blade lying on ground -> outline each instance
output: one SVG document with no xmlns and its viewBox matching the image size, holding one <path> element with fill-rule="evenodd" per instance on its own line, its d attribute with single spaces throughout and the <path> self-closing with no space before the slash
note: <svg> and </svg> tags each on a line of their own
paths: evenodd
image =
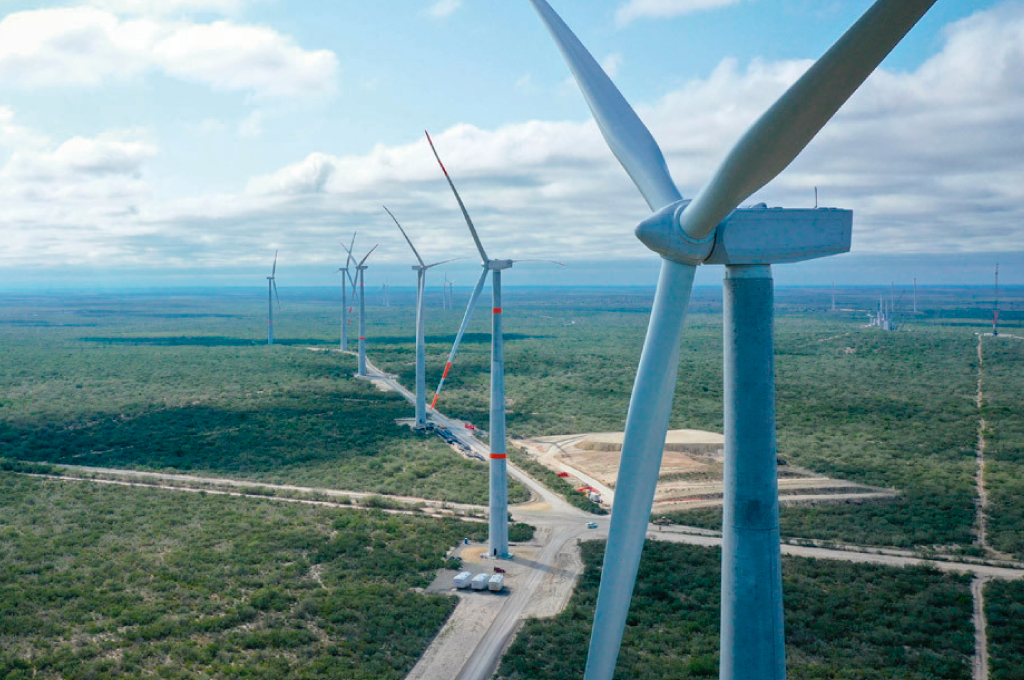
<svg viewBox="0 0 1024 680">
<path fill-rule="evenodd" d="M 660 148 L 647 128 L 595 60 L 545 0 L 530 0 L 556 42 L 572 72 L 610 149 L 630 176 L 653 211 L 680 200 L 681 196 L 670 175 Z"/>
<path fill-rule="evenodd" d="M 705 238 L 743 201 L 774 178 L 788 166 L 933 4 L 936 0 L 878 0 L 776 103 L 763 114 L 733 147 L 710 180 L 683 213 L 680 221 L 683 229 L 691 238 Z"/>
<path fill-rule="evenodd" d="M 386 206 L 382 206 L 383 208 L 391 217 L 400 230 L 405 239 L 409 245 L 420 264 L 421 268 L 426 266 L 410 239 L 396 218 Z"/>
<path fill-rule="evenodd" d="M 485 267 L 482 272 L 474 288 L 471 296 L 462 322 L 449 355 L 441 378 L 430 406 L 431 410 L 435 408 L 444 383 L 453 362 L 457 350 L 476 306 L 485 282 L 488 271 Z"/>
<path fill-rule="evenodd" d="M 463 202 L 437 152 L 430 137 L 429 132 L 425 131 L 430 146 L 454 194 L 460 208 L 463 214 L 472 236 L 484 263 L 488 262 L 489 259 L 483 247 L 473 223 Z"/>
</svg>

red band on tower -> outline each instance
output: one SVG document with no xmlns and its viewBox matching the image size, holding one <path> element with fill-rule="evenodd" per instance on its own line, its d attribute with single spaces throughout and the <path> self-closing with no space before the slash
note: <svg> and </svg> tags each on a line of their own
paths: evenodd
<svg viewBox="0 0 1024 680">
<path fill-rule="evenodd" d="M 493 313 L 496 314 L 501 314 L 502 312 L 502 308 L 493 308 Z"/>
<path fill-rule="evenodd" d="M 491 453 L 489 458 L 496 460 L 503 460 L 507 458 L 507 454 L 501 453 Z"/>
</svg>

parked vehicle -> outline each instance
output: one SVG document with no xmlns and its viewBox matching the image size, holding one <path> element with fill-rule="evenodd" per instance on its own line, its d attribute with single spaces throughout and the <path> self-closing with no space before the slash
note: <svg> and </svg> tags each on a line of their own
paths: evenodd
<svg viewBox="0 0 1024 680">
<path fill-rule="evenodd" d="M 473 574 L 468 571 L 463 571 L 456 575 L 452 581 L 456 589 L 464 589 L 470 587 L 471 579 L 473 578 Z"/>
<path fill-rule="evenodd" d="M 471 581 L 471 586 L 473 590 L 484 590 L 488 588 L 488 582 L 489 576 L 485 573 L 481 573 L 473 577 Z"/>
<path fill-rule="evenodd" d="M 488 589 L 493 592 L 499 592 L 503 590 L 504 586 L 504 575 L 499 573 L 491 576 L 488 582 Z"/>
</svg>

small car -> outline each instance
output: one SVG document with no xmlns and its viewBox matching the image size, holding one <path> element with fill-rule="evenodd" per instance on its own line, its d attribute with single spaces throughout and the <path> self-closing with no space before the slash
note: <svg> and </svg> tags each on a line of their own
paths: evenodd
<svg viewBox="0 0 1024 680">
<path fill-rule="evenodd" d="M 595 529 L 598 527 L 597 523 L 593 522 L 588 522 L 587 524 L 587 528 L 591 529 Z"/>
</svg>

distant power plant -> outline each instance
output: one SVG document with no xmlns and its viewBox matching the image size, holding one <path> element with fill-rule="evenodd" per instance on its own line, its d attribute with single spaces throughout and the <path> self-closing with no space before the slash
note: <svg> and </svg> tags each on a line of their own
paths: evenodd
<svg viewBox="0 0 1024 680">
<path fill-rule="evenodd" d="M 879 0 L 746 131 L 694 199 L 684 200 L 671 177 L 658 143 L 600 66 L 545 0 L 531 0 L 570 68 L 610 149 L 630 176 L 653 212 L 636 227 L 637 238 L 662 257 L 661 272 L 629 407 L 614 503 L 584 680 L 612 680 L 648 526 L 677 379 L 680 337 L 697 265 L 726 264 L 724 287 L 725 485 L 723 518 L 720 680 L 780 680 L 786 678 L 776 456 L 772 264 L 805 260 L 849 251 L 852 222 L 851 212 L 827 209 L 787 210 L 737 206 L 783 171 L 932 5 L 935 0 Z"/>
</svg>

